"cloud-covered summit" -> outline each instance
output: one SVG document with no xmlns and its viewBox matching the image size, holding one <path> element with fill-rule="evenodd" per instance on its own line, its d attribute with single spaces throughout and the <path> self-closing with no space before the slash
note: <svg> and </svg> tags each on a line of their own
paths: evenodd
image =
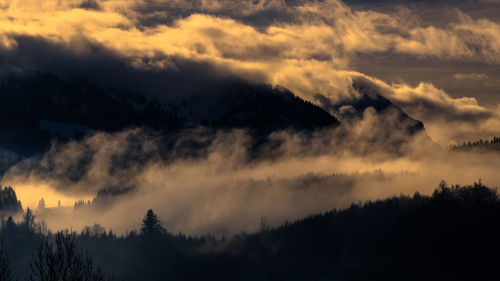
<svg viewBox="0 0 500 281">
<path fill-rule="evenodd" d="M 255 228 L 259 217 L 269 215 L 277 223 L 287 218 L 296 218 L 359 200 L 374 199 L 433 185 L 443 178 L 466 183 L 481 177 L 499 183 L 495 158 L 448 153 L 438 149 L 430 153 L 426 146 L 430 143 L 422 128 L 441 145 L 500 134 L 499 98 L 500 28 L 498 1 L 432 1 L 244 0 L 66 0 L 0 0 L 0 87 L 4 132 L 24 131 L 9 142 L 14 146 L 38 141 L 37 136 L 45 137 L 46 151 L 26 160 L 7 151 L 9 163 L 21 161 L 6 173 L 2 181 L 16 186 L 20 198 L 29 206 L 34 206 L 43 195 L 50 206 L 55 206 L 60 198 L 67 207 L 75 201 L 113 194 L 126 198 L 88 217 L 78 214 L 52 220 L 56 227 L 67 227 L 69 222 L 81 226 L 97 221 L 120 231 L 132 229 L 146 208 L 154 208 L 174 231 L 231 233 Z M 347 173 L 353 176 L 340 175 L 339 190 L 325 191 L 323 184 L 309 185 L 325 174 Z M 376 173 L 359 183 L 357 173 L 377 169 L 397 175 L 392 179 Z M 289 124 L 309 128 L 308 132 L 289 130 Z M 138 216 L 115 220 L 125 212 Z M 75 139 L 61 141 L 56 135 L 71 136 Z M 295 177 L 310 173 L 305 182 Z M 199 153 L 190 154 L 189 147 L 195 147 Z M 251 128 L 265 131 L 251 134 Z"/>
<path fill-rule="evenodd" d="M 336 0 L 312 1 L 232 1 L 228 0 L 206 1 L 140 0 L 42 1 L 0 1 L 0 59 L 3 72 L 31 70 L 51 73 L 62 76 L 83 76 L 91 80 L 151 92 L 155 97 L 184 95 L 190 89 L 182 88 L 166 91 L 163 72 L 178 73 L 177 78 L 188 82 L 190 77 L 210 80 L 213 76 L 238 77 L 254 82 L 283 86 L 303 98 L 315 102 L 314 97 L 320 94 L 334 102 L 359 96 L 351 84 L 360 77 L 367 77 L 382 84 L 387 91 L 387 97 L 431 127 L 437 128 L 442 125 L 435 119 L 462 122 L 461 116 L 471 116 L 472 122 L 466 120 L 455 133 L 430 133 L 443 144 L 464 139 L 479 125 L 479 135 L 490 135 L 497 132 L 499 98 L 494 95 L 499 89 L 496 79 L 500 60 L 500 27 L 498 19 L 476 9 L 465 10 L 470 1 L 459 2 L 454 9 L 449 9 L 450 3 L 433 4 L 426 1 L 415 3 L 407 1 L 368 3 L 341 2 Z M 479 73 L 483 78 L 480 83 L 469 84 L 455 78 L 461 73 Z M 480 1 L 477 6 L 488 6 L 490 11 L 498 8 L 498 3 Z M 436 60 L 441 65 L 439 77 L 430 72 Z M 447 11 L 442 20 L 426 11 Z M 456 89 L 457 82 L 469 88 L 468 92 Z M 442 108 L 444 103 L 447 110 L 434 110 L 429 115 L 431 108 Z M 477 100 L 491 102 L 490 106 L 481 105 Z M 424 95 L 427 106 L 416 106 L 414 102 L 421 105 Z M 392 58 L 401 58 L 396 64 Z"/>
</svg>

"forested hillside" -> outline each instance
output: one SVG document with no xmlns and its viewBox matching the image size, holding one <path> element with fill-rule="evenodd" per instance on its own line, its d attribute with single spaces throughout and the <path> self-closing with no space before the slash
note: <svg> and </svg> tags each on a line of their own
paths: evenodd
<svg viewBox="0 0 500 281">
<path fill-rule="evenodd" d="M 260 233 L 240 234 L 233 237 L 216 237 L 212 236 L 192 237 L 168 232 L 168 225 L 162 225 L 161 219 L 150 209 L 145 216 L 139 232 L 135 231 L 119 236 L 99 225 L 84 228 L 79 234 L 63 233 L 54 234 L 44 231 L 28 209 L 20 223 L 14 223 L 10 217 L 2 226 L 1 234 L 5 251 L 4 259 L 8 259 L 13 276 L 24 278 L 31 272 L 36 280 L 43 280 L 31 265 L 40 263 L 40 251 L 51 254 L 71 248 L 75 256 L 71 260 L 76 263 L 87 261 L 87 271 L 90 276 L 105 278 L 111 273 L 119 280 L 343 280 L 495 280 L 499 276 L 500 226 L 497 221 L 500 214 L 500 202 L 497 191 L 479 183 L 469 186 L 448 186 L 443 181 L 431 196 L 416 193 L 412 196 L 401 196 L 360 204 L 352 204 L 349 208 L 331 211 L 292 223 L 285 222 L 279 227 L 270 229 L 264 217 Z M 81 255 L 73 251 L 78 248 L 84 250 Z M 96 266 L 104 271 L 98 271 Z"/>
</svg>

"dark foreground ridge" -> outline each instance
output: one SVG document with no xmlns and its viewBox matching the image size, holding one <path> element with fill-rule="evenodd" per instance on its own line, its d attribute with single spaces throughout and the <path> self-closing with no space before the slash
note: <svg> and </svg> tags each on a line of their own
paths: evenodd
<svg viewBox="0 0 500 281">
<path fill-rule="evenodd" d="M 86 228 L 78 235 L 68 233 L 48 234 L 35 223 L 28 210 L 22 222 L 16 224 L 10 219 L 3 223 L 1 231 L 3 246 L 0 265 L 8 265 L 12 275 L 22 279 L 31 275 L 34 280 L 57 280 L 40 278 L 40 270 L 48 274 L 52 269 L 58 277 L 62 269 L 86 270 L 87 274 L 73 275 L 90 277 L 82 280 L 104 280 L 112 277 L 105 272 L 113 272 L 116 279 L 122 280 L 499 280 L 500 253 L 500 202 L 497 191 L 479 183 L 469 186 L 448 186 L 443 182 L 431 196 L 419 195 L 394 197 L 378 201 L 352 205 L 345 210 L 334 210 L 273 229 L 268 228 L 263 218 L 261 231 L 254 234 L 241 234 L 231 238 L 191 237 L 170 234 L 153 211 L 149 209 L 143 221 L 140 233 L 131 232 L 125 236 L 118 237 L 111 231 L 107 232 L 99 225 Z M 40 267 L 40 263 L 49 263 L 51 258 L 68 251 L 73 255 L 69 260 L 77 265 L 57 264 L 53 269 Z"/>
</svg>

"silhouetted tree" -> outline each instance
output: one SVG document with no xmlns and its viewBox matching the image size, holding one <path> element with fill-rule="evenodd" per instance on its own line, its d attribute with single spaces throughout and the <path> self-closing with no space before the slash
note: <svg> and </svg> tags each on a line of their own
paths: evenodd
<svg viewBox="0 0 500 281">
<path fill-rule="evenodd" d="M 17 199 L 17 196 L 13 188 L 9 186 L 5 187 L 2 189 L 0 185 L 0 213 L 3 214 L 10 214 L 15 213 L 23 211 L 22 210 L 21 202 Z"/>
<path fill-rule="evenodd" d="M 0 243 L 0 281 L 11 281 L 13 280 L 11 272 L 9 266 L 9 260 L 6 252 L 4 248 L 3 247 L 3 243 L 4 242 Z"/>
<path fill-rule="evenodd" d="M 45 235 L 49 232 L 47 231 L 49 231 L 46 223 L 45 220 L 40 220 L 39 222 L 35 224 L 35 228 L 37 233 Z"/>
<path fill-rule="evenodd" d="M 495 189 L 488 188 L 480 182 L 467 186 L 452 186 L 443 181 L 432 195 L 416 193 L 412 196 L 402 195 L 380 200 L 353 204 L 349 207 L 330 211 L 276 227 L 269 227 L 267 219 L 261 218 L 261 232 L 236 235 L 227 239 L 207 235 L 202 237 L 178 235 L 145 236 L 164 232 L 158 216 L 150 209 L 142 221 L 141 236 L 135 230 L 124 236 L 107 233 L 98 225 L 86 227 L 78 239 L 78 247 L 89 251 L 106 271 L 116 270 L 117 277 L 126 280 L 359 280 L 398 280 L 437 280 L 498 280 L 500 243 L 496 242 L 500 236 L 500 199 Z M 2 235 L 7 241 L 4 245 L 10 254 L 11 273 L 22 280 L 40 280 L 50 281 L 75 280 L 100 280 L 107 278 L 95 268 L 90 257 L 79 250 L 64 250 L 77 248 L 75 234 L 46 234 L 30 233 L 26 234 L 21 222 L 18 226 L 11 218 L 6 220 Z M 300 183 L 304 186 L 313 186 L 314 178 L 306 177 Z M 25 262 L 34 252 L 32 268 L 27 270 Z M 37 255 L 38 237 L 44 237 L 40 250 Z M 4 233 L 10 223 L 15 231 Z"/>
<path fill-rule="evenodd" d="M 16 225 L 12 217 L 13 216 L 9 216 L 6 221 L 4 226 L 5 230 L 10 230 L 16 227 Z"/>
<path fill-rule="evenodd" d="M 29 231 L 33 231 L 35 227 L 35 217 L 33 214 L 33 213 L 30 208 L 27 208 L 27 209 L 24 215 L 23 216 L 23 220 L 22 225 L 25 230 Z"/>
<path fill-rule="evenodd" d="M 45 201 L 43 197 L 42 197 L 39 202 L 38 204 L 38 208 L 37 206 L 38 210 L 42 211 L 43 209 L 44 211 L 46 204 L 45 206 Z"/>
<path fill-rule="evenodd" d="M 95 266 L 92 259 L 89 255 L 77 250 L 77 239 L 75 233 L 59 232 L 55 236 L 55 245 L 51 244 L 46 237 L 41 239 L 39 244 L 38 251 L 30 265 L 30 276 L 29 280 L 34 281 L 98 281 L 112 280 L 112 277 L 104 274 Z"/>
<path fill-rule="evenodd" d="M 99 237 L 106 234 L 106 229 L 102 226 L 99 224 L 96 223 L 92 226 L 85 226 L 82 230 L 81 234 L 83 235 L 90 236 Z"/>
<path fill-rule="evenodd" d="M 158 235 L 163 234 L 167 231 L 161 226 L 161 222 L 157 215 L 154 213 L 152 209 L 149 209 L 142 222 L 141 233 L 142 235 L 147 236 L 154 236 Z"/>
<path fill-rule="evenodd" d="M 80 200 L 74 203 L 74 210 L 76 210 L 90 207 L 91 205 L 91 203 L 89 199 L 86 203 L 84 200 Z"/>
</svg>

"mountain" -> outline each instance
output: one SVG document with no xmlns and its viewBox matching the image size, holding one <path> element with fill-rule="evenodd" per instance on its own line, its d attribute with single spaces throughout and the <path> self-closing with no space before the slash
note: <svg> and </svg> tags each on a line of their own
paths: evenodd
<svg viewBox="0 0 500 281">
<path fill-rule="evenodd" d="M 255 131 L 260 135 L 266 135 L 274 131 L 286 129 L 290 128 L 297 131 L 312 131 L 319 128 L 336 126 L 340 124 L 337 119 L 319 107 L 294 95 L 293 93 L 285 89 L 279 88 L 273 88 L 267 85 L 253 85 L 246 83 L 241 82 L 229 84 L 222 94 L 215 103 L 208 107 L 206 113 L 200 122 L 201 124 L 219 128 L 250 128 Z"/>
<path fill-rule="evenodd" d="M 74 83 L 63 80 L 49 74 L 35 73 L 11 75 L 2 80 L 0 86 L 0 147 L 24 155 L 30 155 L 46 150 L 50 143 L 50 138 L 66 138 L 66 135 L 49 128 L 62 127 L 67 131 L 69 127 L 81 126 L 89 128 L 84 130 L 80 129 L 73 130 L 73 137 L 78 137 L 78 133 L 85 133 L 89 129 L 111 131 L 118 130 L 130 126 L 145 126 L 155 128 L 173 128 L 178 127 L 179 122 L 173 112 L 162 110 L 160 105 L 138 96 L 116 97 L 90 84 Z M 140 105 L 141 109 L 134 108 L 134 105 Z"/>
<path fill-rule="evenodd" d="M 316 98 L 321 107 L 329 112 L 339 120 L 344 126 L 357 133 L 360 140 L 362 139 L 368 144 L 367 149 L 372 150 L 379 146 L 384 147 L 384 150 L 390 151 L 400 154 L 404 154 L 407 150 L 406 145 L 416 139 L 421 140 L 420 145 L 424 145 L 430 149 L 437 149 L 438 147 L 425 132 L 424 124 L 420 121 L 413 118 L 407 114 L 399 107 L 382 95 L 375 85 L 360 79 L 353 82 L 352 87 L 357 93 L 357 95 L 332 103 L 329 99 L 322 95 L 317 95 Z"/>
<path fill-rule="evenodd" d="M 8 74 L 0 83 L 0 148 L 27 156 L 47 150 L 51 139 L 65 140 L 79 137 L 97 131 L 117 131 L 130 127 L 141 127 L 153 129 L 165 135 L 188 127 L 205 126 L 216 128 L 247 128 L 254 136 L 262 138 L 276 130 L 310 131 L 324 127 L 337 126 L 339 123 L 337 119 L 319 107 L 299 98 L 289 91 L 265 85 L 256 85 L 237 80 L 227 82 L 215 92 L 203 92 L 177 102 L 160 102 L 155 99 L 147 98 L 145 94 L 98 87 L 87 81 L 62 79 L 47 73 Z"/>
<path fill-rule="evenodd" d="M 321 95 L 316 96 L 323 108 L 331 112 L 340 120 L 346 122 L 352 122 L 353 120 L 363 118 L 363 115 L 367 109 L 373 109 L 375 114 L 381 116 L 386 115 L 393 120 L 384 120 L 392 123 L 395 125 L 394 129 L 402 130 L 405 135 L 412 136 L 425 130 L 424 125 L 421 121 L 414 119 L 407 114 L 399 107 L 394 104 L 388 99 L 378 92 L 378 90 L 372 85 L 359 79 L 358 81 L 354 81 L 352 86 L 360 95 L 342 100 L 336 103 L 332 103 L 325 97 Z"/>
<path fill-rule="evenodd" d="M 353 88 L 359 92 L 359 96 L 333 104 L 323 96 L 318 95 L 319 106 L 298 97 L 286 89 L 262 84 L 255 84 L 238 79 L 215 81 L 211 87 L 196 87 L 197 93 L 181 96 L 168 92 L 156 99 L 141 92 L 99 86 L 81 78 L 64 79 L 48 73 L 30 72 L 4 75 L 0 82 L 0 149 L 21 157 L 31 156 L 48 150 L 52 140 L 67 141 L 100 131 L 113 132 L 136 127 L 150 129 L 160 136 L 173 136 L 184 129 L 202 126 L 216 130 L 243 128 L 253 137 L 257 146 L 268 141 L 269 134 L 282 130 L 307 133 L 323 128 L 341 127 L 347 130 L 348 140 L 344 142 L 356 146 L 359 140 L 370 145 L 361 145 L 353 150 L 371 150 L 380 148 L 404 154 L 404 145 L 417 136 L 426 134 L 423 123 L 412 118 L 382 95 L 370 84 L 363 80 L 353 82 Z M 358 126 L 362 120 L 370 125 Z M 357 151 L 362 154 L 371 151 Z"/>
</svg>

